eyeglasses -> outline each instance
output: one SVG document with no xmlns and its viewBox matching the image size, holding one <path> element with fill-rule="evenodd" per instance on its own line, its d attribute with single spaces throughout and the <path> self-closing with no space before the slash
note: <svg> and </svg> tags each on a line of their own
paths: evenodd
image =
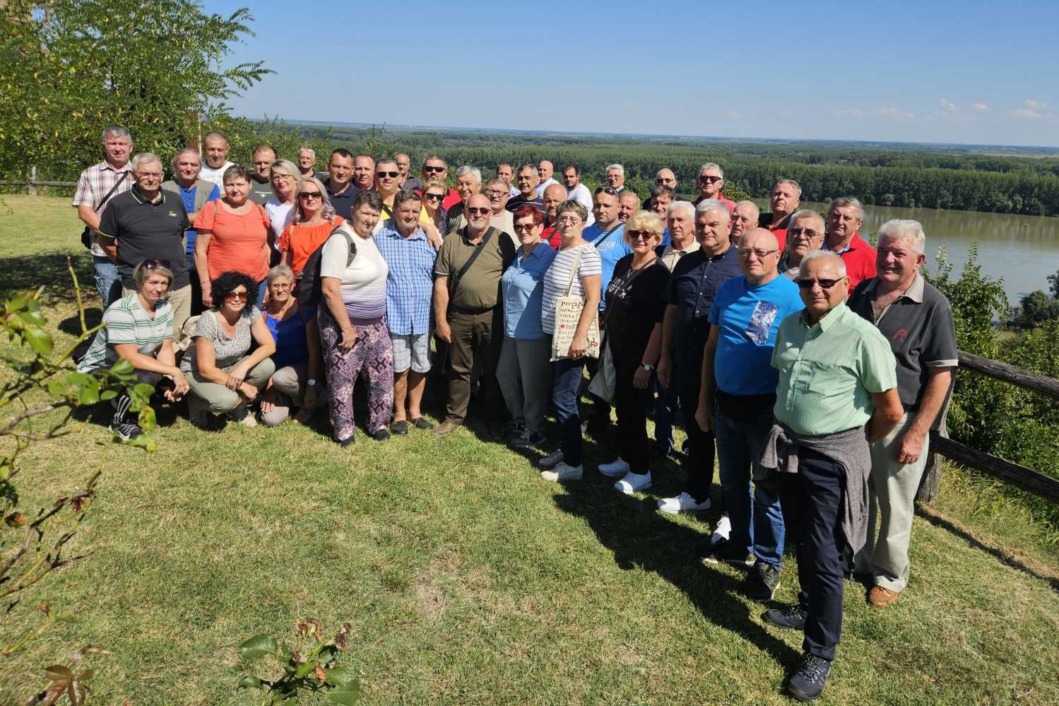
<svg viewBox="0 0 1059 706">
<path fill-rule="evenodd" d="M 440 201 L 444 199 L 444 194 L 428 193 L 424 194 L 424 199 L 431 201 Z"/>
<path fill-rule="evenodd" d="M 700 182 L 715 183 L 722 180 L 724 178 L 719 176 L 714 176 L 700 175 L 698 178 Z"/>
<path fill-rule="evenodd" d="M 163 176 L 162 172 L 145 172 L 141 171 L 136 173 L 137 177 L 144 178 L 158 179 Z"/>
<path fill-rule="evenodd" d="M 291 175 L 285 174 L 273 174 L 270 179 L 273 181 L 281 180 L 282 181 L 292 180 L 295 178 Z"/>
<path fill-rule="evenodd" d="M 594 191 L 594 195 L 597 195 L 601 193 L 605 193 L 614 196 L 618 196 L 619 192 L 612 187 L 608 186 L 601 186 Z"/>
<path fill-rule="evenodd" d="M 489 190 L 484 192 L 485 195 L 490 198 L 500 198 L 506 195 L 508 195 L 508 191 Z"/>
<path fill-rule="evenodd" d="M 269 288 L 279 290 L 286 290 L 290 289 L 292 285 L 288 282 L 274 282 L 269 284 Z"/>
<path fill-rule="evenodd" d="M 814 284 L 818 284 L 822 290 L 829 290 L 846 277 L 843 277 L 835 279 L 801 279 L 797 280 L 797 283 L 800 288 L 808 290 L 813 288 Z"/>
<path fill-rule="evenodd" d="M 322 195 L 321 192 L 303 192 L 299 194 L 299 198 L 308 200 L 311 199 L 322 199 Z"/>
<path fill-rule="evenodd" d="M 528 223 L 518 223 L 514 224 L 514 228 L 519 231 L 531 230 L 539 225 L 534 222 L 530 222 Z"/>
<path fill-rule="evenodd" d="M 439 173 L 446 171 L 447 167 L 443 166 L 424 166 L 424 172 Z"/>
<path fill-rule="evenodd" d="M 150 258 L 142 261 L 141 265 L 141 269 L 152 270 L 162 267 L 167 269 L 171 269 L 171 262 L 166 259 L 158 259 Z"/>
<path fill-rule="evenodd" d="M 778 249 L 765 250 L 757 249 L 739 249 L 738 253 L 741 258 L 748 259 L 752 254 L 760 260 L 762 260 L 770 255 L 778 252 Z"/>
<path fill-rule="evenodd" d="M 811 229 L 806 229 L 798 227 L 789 228 L 787 232 L 789 236 L 796 237 L 803 235 L 808 238 L 812 238 L 823 235 L 822 233 Z"/>
<path fill-rule="evenodd" d="M 641 230 L 628 230 L 629 239 L 633 241 L 642 239 L 642 240 L 646 241 L 658 236 L 658 234 L 649 231 Z"/>
<path fill-rule="evenodd" d="M 376 176 L 380 178 L 388 177 L 391 178 L 396 178 L 400 175 L 398 171 L 380 171 L 376 172 Z"/>
<path fill-rule="evenodd" d="M 248 301 L 248 294 L 245 290 L 241 292 L 230 292 L 224 296 L 225 301 Z"/>
<path fill-rule="evenodd" d="M 465 209 L 468 214 L 475 215 L 484 215 L 492 213 L 492 209 L 488 208 L 475 208 L 471 207 Z"/>
</svg>

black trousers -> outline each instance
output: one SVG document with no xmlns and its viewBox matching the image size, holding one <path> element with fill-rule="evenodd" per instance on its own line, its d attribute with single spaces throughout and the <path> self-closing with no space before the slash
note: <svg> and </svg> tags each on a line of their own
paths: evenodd
<svg viewBox="0 0 1059 706">
<path fill-rule="evenodd" d="M 845 482 L 845 474 L 842 466 L 827 456 L 799 447 L 799 469 L 797 474 L 778 473 L 780 500 L 786 528 L 786 542 L 796 545 L 798 573 L 800 585 L 799 602 L 808 613 L 804 632 L 803 651 L 832 662 L 840 639 L 844 591 L 842 549 L 845 544 L 841 521 Z"/>
<path fill-rule="evenodd" d="M 687 491 L 698 503 L 709 498 L 714 476 L 715 450 L 715 439 L 712 431 L 706 432 L 701 429 L 695 419 L 701 385 L 701 366 L 702 358 L 700 353 L 696 364 L 695 360 L 682 361 L 677 369 L 679 378 L 677 384 L 683 422 L 688 442 L 688 450 L 683 466 L 687 475 Z"/>
<path fill-rule="evenodd" d="M 612 349 L 616 375 L 615 402 L 617 417 L 617 433 L 621 456 L 629 465 L 632 473 L 643 474 L 649 472 L 650 450 L 646 428 L 647 410 L 651 400 L 651 387 L 641 390 L 634 387 L 633 380 L 642 359 L 642 351 L 636 350 L 637 355 L 631 356 Z"/>
</svg>

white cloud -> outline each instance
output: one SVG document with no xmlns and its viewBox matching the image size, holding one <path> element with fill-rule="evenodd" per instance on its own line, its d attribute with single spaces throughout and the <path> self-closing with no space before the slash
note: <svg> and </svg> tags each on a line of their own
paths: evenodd
<svg viewBox="0 0 1059 706">
<path fill-rule="evenodd" d="M 990 108 L 989 104 L 982 102 L 976 102 L 971 104 L 971 108 L 976 112 L 989 112 Z"/>
<path fill-rule="evenodd" d="M 940 98 L 940 106 L 943 111 L 948 112 L 953 112 L 958 110 L 958 107 L 955 103 L 944 97 Z"/>
<path fill-rule="evenodd" d="M 1050 114 L 1046 114 L 1037 110 L 1029 109 L 1020 109 L 1009 111 L 1008 114 L 1016 118 L 1035 119 L 1043 119 L 1051 116 Z"/>
<path fill-rule="evenodd" d="M 722 118 L 729 120 L 735 120 L 744 117 L 743 113 L 738 112 L 729 110 L 722 114 Z"/>
<path fill-rule="evenodd" d="M 1024 100 L 1025 107 L 1032 111 L 1037 111 L 1045 109 L 1047 106 L 1043 101 L 1039 101 L 1035 99 L 1029 98 Z"/>
<path fill-rule="evenodd" d="M 915 113 L 906 111 L 901 111 L 893 107 L 887 107 L 883 108 L 870 109 L 848 108 L 834 111 L 834 115 L 841 117 L 854 117 L 871 116 L 910 119 L 915 117 Z"/>
</svg>

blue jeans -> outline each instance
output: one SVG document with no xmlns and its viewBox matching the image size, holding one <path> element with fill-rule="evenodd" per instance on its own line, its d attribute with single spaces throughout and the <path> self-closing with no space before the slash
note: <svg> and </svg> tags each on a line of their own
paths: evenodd
<svg viewBox="0 0 1059 706">
<path fill-rule="evenodd" d="M 578 395 L 586 359 L 580 359 L 562 359 L 553 363 L 553 372 L 554 378 L 552 399 L 556 410 L 560 430 L 561 446 L 564 456 L 564 462 L 571 466 L 580 466 L 582 462 L 582 436 L 578 405 Z"/>
<path fill-rule="evenodd" d="M 785 535 L 785 526 L 775 481 L 756 480 L 751 490 L 752 469 L 754 478 L 762 478 L 764 473 L 758 462 L 761 450 L 773 424 L 772 406 L 767 406 L 752 422 L 743 422 L 724 415 L 715 403 L 714 408 L 714 425 L 721 487 L 732 528 L 729 541 L 745 555 L 752 552 L 757 560 L 779 570 L 781 566 Z"/>
<path fill-rule="evenodd" d="M 102 305 L 104 310 L 111 304 L 121 298 L 121 290 L 119 267 L 107 257 L 93 256 L 94 266 L 94 278 L 96 287 L 102 301 Z"/>
</svg>

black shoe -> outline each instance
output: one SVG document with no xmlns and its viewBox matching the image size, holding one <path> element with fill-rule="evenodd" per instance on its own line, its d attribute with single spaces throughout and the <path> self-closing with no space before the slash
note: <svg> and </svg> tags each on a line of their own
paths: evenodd
<svg viewBox="0 0 1059 706">
<path fill-rule="evenodd" d="M 800 702 L 811 702 L 820 696 L 823 690 L 831 669 L 831 662 L 807 653 L 802 656 L 801 661 L 797 669 L 790 675 L 787 686 L 787 693 L 796 700 Z"/>
<path fill-rule="evenodd" d="M 388 430 L 384 427 L 379 428 L 370 434 L 375 441 L 381 442 L 390 439 L 390 434 Z"/>
<path fill-rule="evenodd" d="M 528 430 L 524 430 L 521 434 L 510 441 L 510 446 L 517 448 L 526 448 L 539 445 L 546 440 L 545 434 L 538 432 L 532 432 Z"/>
<path fill-rule="evenodd" d="M 334 440 L 338 445 L 344 448 L 351 446 L 355 444 L 355 435 L 351 435 L 351 436 L 343 440 L 335 439 Z"/>
<path fill-rule="evenodd" d="M 700 546 L 697 551 L 698 558 L 705 564 L 714 564 L 725 563 L 742 568 L 748 568 L 754 566 L 756 560 L 755 556 L 735 547 L 727 540 L 722 540 L 716 543 L 708 543 Z"/>
<path fill-rule="evenodd" d="M 399 420 L 393 422 L 390 426 L 390 431 L 395 435 L 407 435 L 408 431 L 408 422 L 405 420 Z"/>
<path fill-rule="evenodd" d="M 764 603 L 771 601 L 780 585 L 780 571 L 770 565 L 759 561 L 748 574 L 744 588 L 746 595 L 755 601 Z"/>
<path fill-rule="evenodd" d="M 786 629 L 796 630 L 800 631 L 804 629 L 807 618 L 807 611 L 798 604 L 794 604 L 780 608 L 773 608 L 766 611 L 762 616 L 765 621 L 774 626 Z"/>
<path fill-rule="evenodd" d="M 412 425 L 417 429 L 424 430 L 432 430 L 435 425 L 423 417 L 418 417 L 410 421 Z"/>
<path fill-rule="evenodd" d="M 141 427 L 133 423 L 118 423 L 110 425 L 110 430 L 117 438 L 123 442 L 132 441 L 142 436 L 144 432 Z"/>
</svg>

